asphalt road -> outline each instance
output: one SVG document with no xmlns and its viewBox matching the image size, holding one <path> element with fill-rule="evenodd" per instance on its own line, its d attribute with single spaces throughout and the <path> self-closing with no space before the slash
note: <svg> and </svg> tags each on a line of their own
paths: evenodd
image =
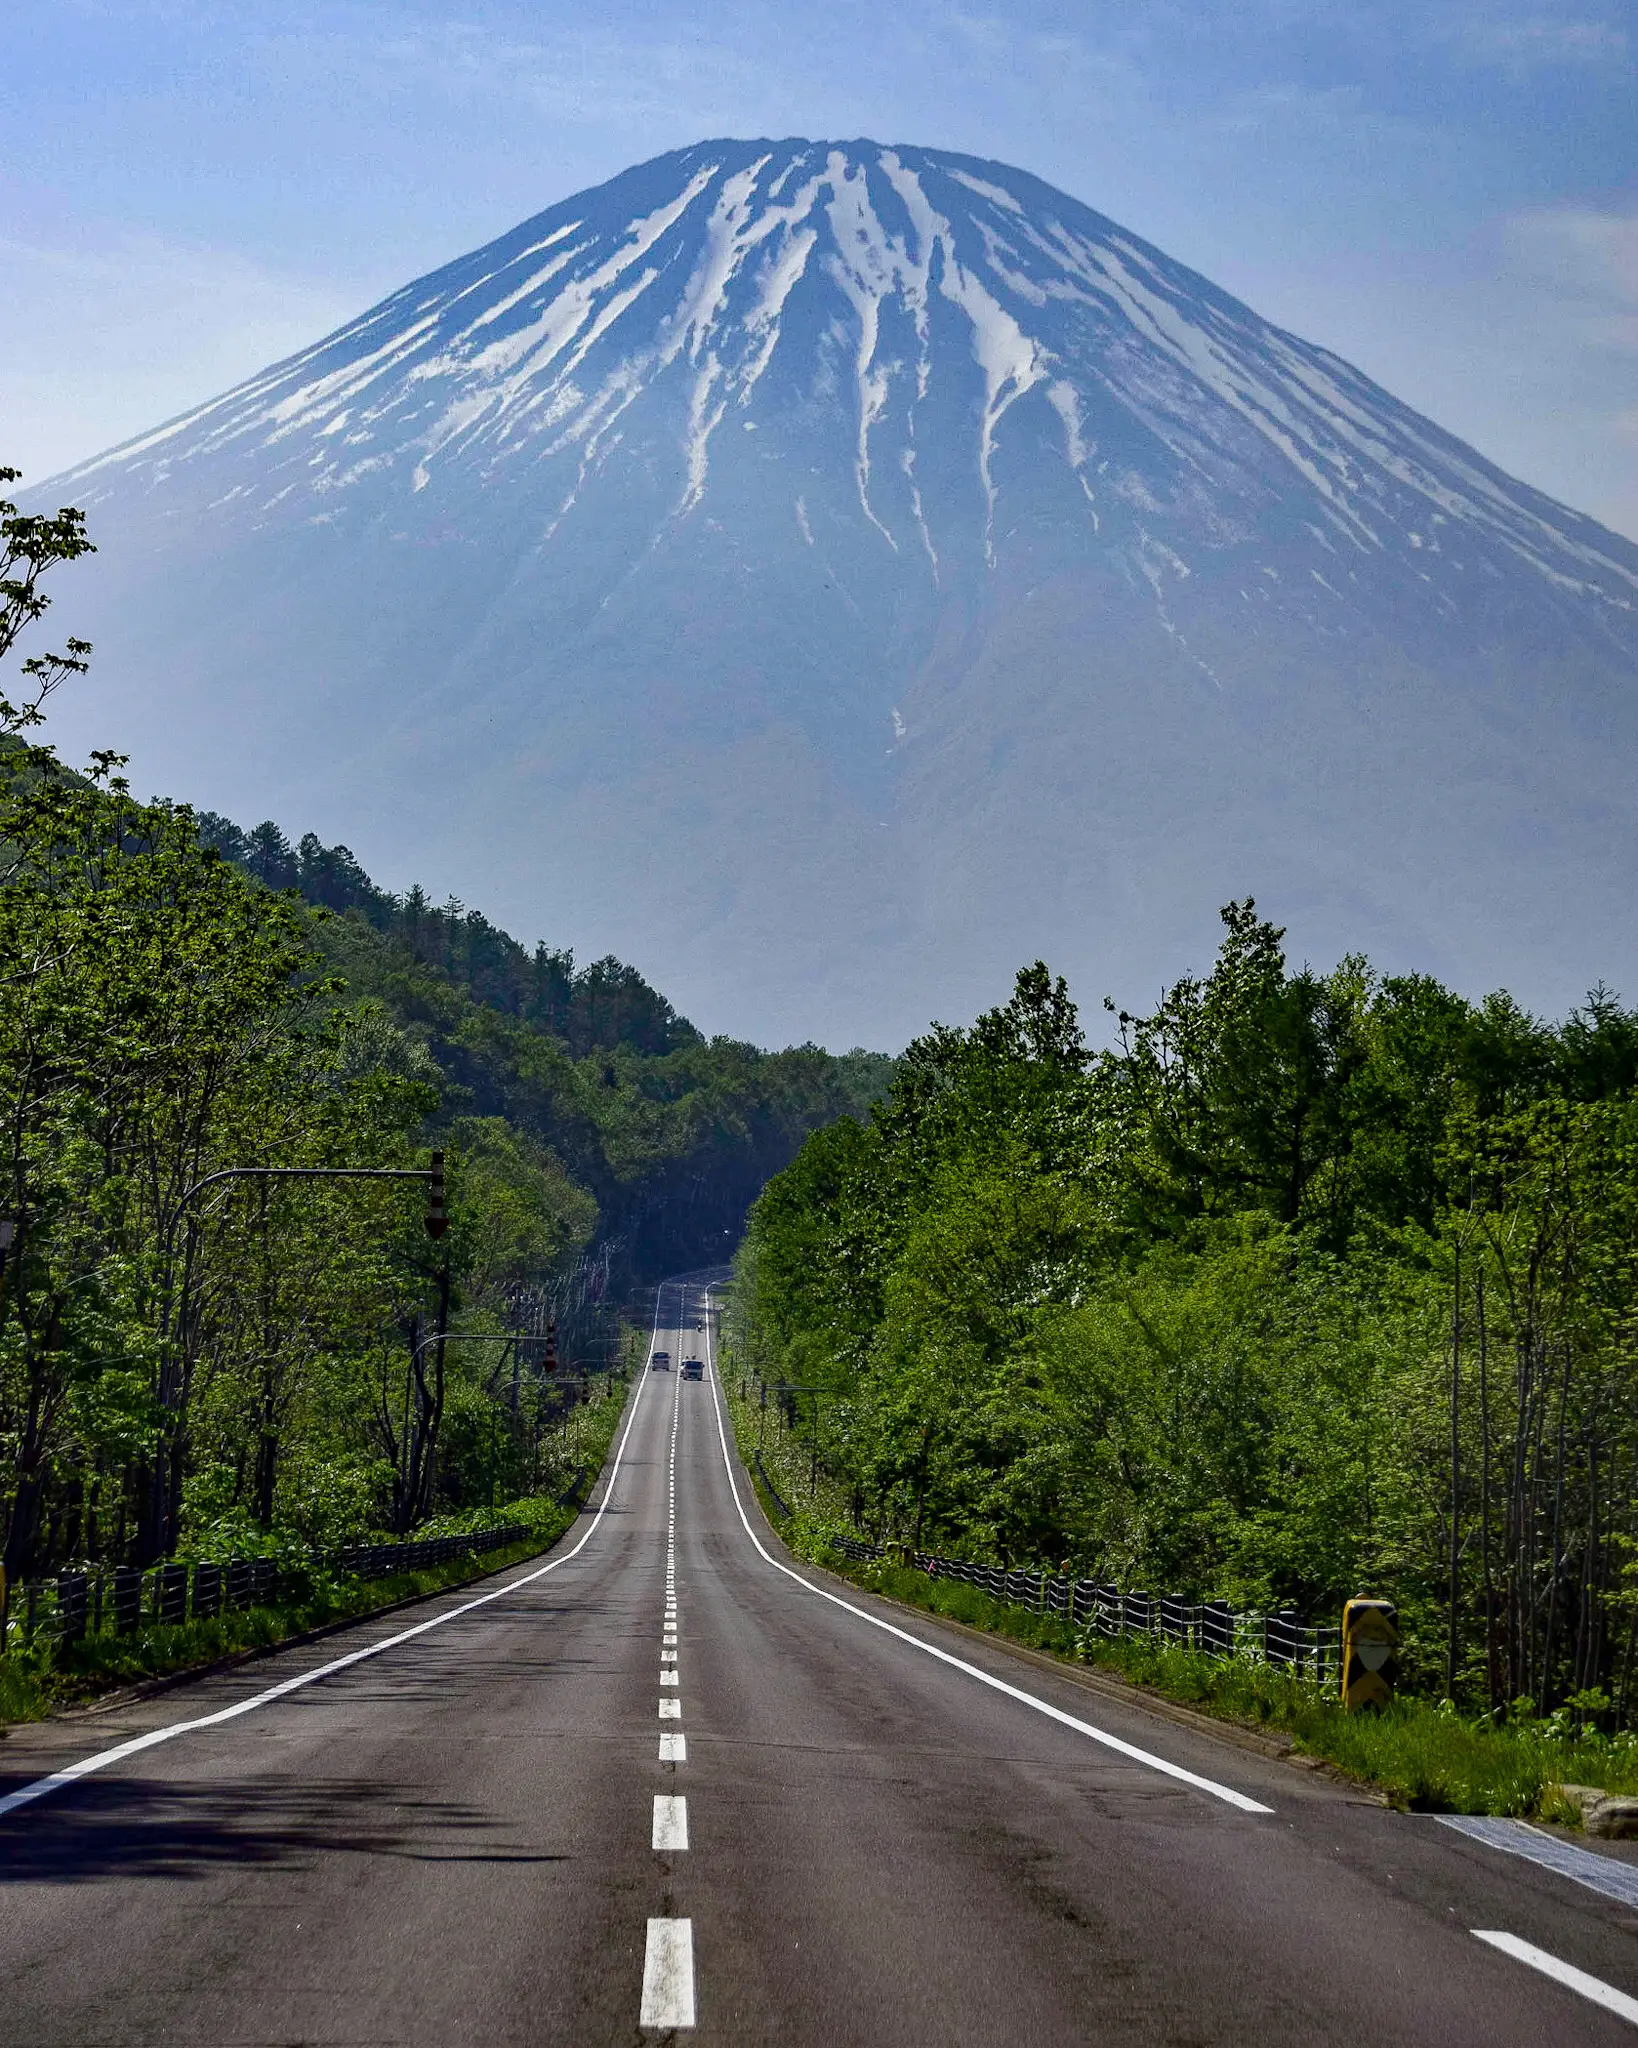
<svg viewBox="0 0 1638 2048">
<path fill-rule="evenodd" d="M 731 1449 L 713 1378 L 685 1383 L 676 1372 L 649 1372 L 635 1390 L 614 1474 L 554 1556 L 490 1583 L 118 1710 L 13 1732 L 0 1757 L 0 2043 L 625 2043 L 666 2038 L 751 2044 L 1242 2043 L 1632 2043 L 1633 2021 L 1479 1936 L 1501 1934 L 1624 1999 L 1638 2000 L 1638 1911 L 1424 1817 L 1392 1814 L 1322 1779 L 1166 1722 L 799 1567 L 768 1531 Z M 673 1284 L 662 1297 L 660 1346 L 709 1357 L 700 1290 Z M 6 1810 L 6 1797 L 142 1737 L 159 1738 Z"/>
</svg>

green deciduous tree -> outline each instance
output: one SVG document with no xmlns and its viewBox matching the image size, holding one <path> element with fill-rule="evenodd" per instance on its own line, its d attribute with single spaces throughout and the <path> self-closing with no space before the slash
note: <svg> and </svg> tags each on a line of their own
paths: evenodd
<svg viewBox="0 0 1638 2048">
<path fill-rule="evenodd" d="M 1012 1000 L 964 1032 L 940 1026 L 908 1050 L 888 1098 L 867 1118 L 818 1133 L 758 1200 L 736 1275 L 730 1326 L 735 1356 L 764 1375 L 828 1388 L 823 1455 L 872 1526 L 979 1557 L 1060 1560 L 1130 1587 L 1325 1612 L 1354 1591 L 1389 1593 L 1408 1620 L 1412 1676 L 1495 1706 L 1524 1694 L 1546 1703 L 1603 1688 L 1628 1713 L 1638 1701 L 1638 1019 L 1603 989 L 1559 1028 L 1543 1026 L 1501 995 L 1473 1005 L 1426 977 L 1382 978 L 1357 957 L 1324 974 L 1287 963 L 1282 934 L 1247 901 L 1226 906 L 1224 944 L 1209 975 L 1181 979 L 1146 1017 L 1117 1012 L 1118 1043 L 1090 1056 L 1066 993 L 1039 963 L 1020 976 Z"/>
</svg>

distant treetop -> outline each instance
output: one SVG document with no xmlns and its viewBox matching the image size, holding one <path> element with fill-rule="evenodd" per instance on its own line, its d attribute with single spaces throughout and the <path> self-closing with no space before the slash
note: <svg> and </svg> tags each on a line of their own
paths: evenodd
<svg viewBox="0 0 1638 2048">
<path fill-rule="evenodd" d="M 325 847 L 314 833 L 304 834 L 294 849 L 279 825 L 268 819 L 247 831 L 219 813 L 197 812 L 200 839 L 273 890 L 295 889 L 305 901 L 338 914 L 356 914 L 378 930 L 406 944 L 416 963 L 435 966 L 484 1004 L 528 1022 L 564 1041 L 578 1058 L 595 1048 L 624 1046 L 645 1054 L 661 1055 L 701 1041 L 701 1034 L 635 969 L 610 955 L 577 969 L 572 950 L 537 944 L 532 952 L 477 911 L 468 910 L 453 897 L 436 907 L 418 884 L 401 895 L 377 887 L 347 846 Z"/>
</svg>

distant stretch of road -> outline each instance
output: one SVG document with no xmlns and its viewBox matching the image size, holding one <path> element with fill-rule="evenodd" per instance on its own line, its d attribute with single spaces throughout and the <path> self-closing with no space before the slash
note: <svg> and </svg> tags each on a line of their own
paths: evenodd
<svg viewBox="0 0 1638 2048">
<path fill-rule="evenodd" d="M 821 2048 L 1031 2044 L 1590 2044 L 1638 2041 L 1638 1865 L 1583 1849 L 1603 1888 L 1428 1817 L 1393 1814 L 1344 1787 L 1159 1718 L 797 1565 L 764 1522 L 734 1448 L 716 1378 L 707 1289 L 679 1281 L 662 1290 L 654 1337 L 673 1368 L 642 1375 L 594 1503 L 553 1555 L 475 1587 L 112 1711 L 14 1731 L 0 1752 L 0 2042 L 11 2048 L 151 2043 L 603 2044 L 665 2039 Z M 706 1363 L 697 1384 L 677 1370 L 690 1354 Z"/>
</svg>

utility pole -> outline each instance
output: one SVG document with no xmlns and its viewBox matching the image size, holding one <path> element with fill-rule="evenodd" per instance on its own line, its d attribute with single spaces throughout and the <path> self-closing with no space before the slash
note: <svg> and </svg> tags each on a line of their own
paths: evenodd
<svg viewBox="0 0 1638 2048">
<path fill-rule="evenodd" d="M 1461 1251 L 1461 1250 L 1460 1241 L 1455 1245 L 1451 1347 L 1450 1442 L 1451 1489 L 1449 1547 L 1449 1605 L 1447 1659 L 1447 1698 L 1454 1701 L 1459 1653 L 1460 1486 Z"/>
<path fill-rule="evenodd" d="M 446 1245 L 440 1265 L 435 1360 L 435 1390 L 423 1477 L 427 1506 L 431 1506 L 435 1477 L 436 1435 L 443 1408 L 446 1382 L 445 1367 L 451 1287 L 451 1270 L 449 1252 Z M 445 1205 L 444 1156 L 441 1150 L 432 1153 L 432 1172 L 425 1229 L 435 1243 L 444 1238 L 448 1230 L 448 1219 Z"/>
<path fill-rule="evenodd" d="M 511 1397 L 511 1414 L 515 1425 L 519 1415 L 521 1358 L 521 1341 L 524 1324 L 521 1291 L 513 1293 L 513 1321 L 514 1331 Z"/>
</svg>

